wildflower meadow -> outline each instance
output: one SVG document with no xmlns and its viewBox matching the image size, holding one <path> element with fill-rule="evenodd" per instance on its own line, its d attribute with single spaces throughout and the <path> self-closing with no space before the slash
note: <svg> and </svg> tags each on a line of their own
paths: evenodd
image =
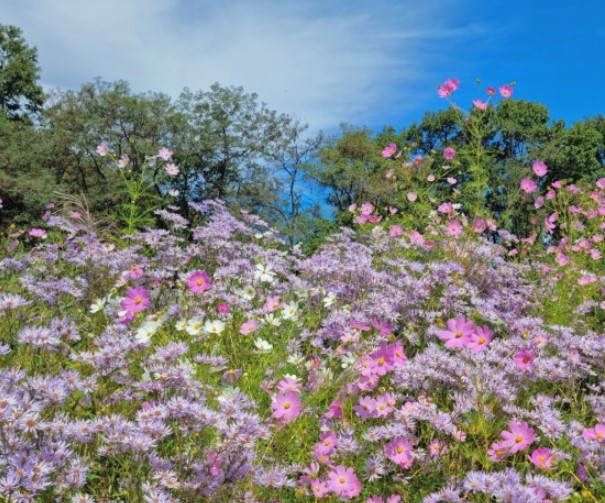
<svg viewBox="0 0 605 503">
<path fill-rule="evenodd" d="M 3 228 L 0 244 L 0 500 L 9 502 L 235 502 L 358 501 L 370 503 L 506 502 L 512 503 L 603 502 L 605 494 L 605 177 L 574 184 L 563 178 L 550 181 L 548 163 L 538 157 L 527 164 L 509 195 L 511 208 L 524 207 L 528 233 L 514 235 L 504 215 L 486 208 L 485 119 L 498 101 L 511 99 L 513 86 L 492 87 L 465 112 L 452 100 L 461 82 L 450 78 L 437 89 L 465 128 L 472 154 L 449 145 L 429 159 L 413 155 L 398 141 L 379 146 L 384 182 L 398 187 L 389 205 L 371 199 L 355 201 L 347 210 L 353 223 L 325 236 L 310 252 L 250 211 L 233 209 L 218 198 L 188 203 L 186 215 L 168 199 L 153 205 L 140 202 L 158 187 L 168 198 L 179 169 L 168 144 L 147 159 L 144 170 L 132 170 L 129 155 L 105 140 L 91 147 L 94 157 L 129 194 L 128 200 L 112 209 L 113 220 L 99 219 L 80 197 L 51 198 L 38 226 Z"/>
</svg>

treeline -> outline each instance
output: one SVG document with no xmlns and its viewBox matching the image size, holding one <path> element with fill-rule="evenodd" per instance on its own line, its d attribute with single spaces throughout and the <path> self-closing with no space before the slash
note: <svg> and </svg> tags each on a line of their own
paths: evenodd
<svg viewBox="0 0 605 503">
<path fill-rule="evenodd" d="M 40 218 L 47 203 L 65 194 L 83 194 L 92 212 L 107 216 L 127 198 L 113 167 L 95 153 L 96 146 L 104 140 L 116 155 L 128 154 L 131 170 L 136 173 L 162 146 L 170 149 L 179 171 L 169 182 L 159 176 L 147 204 L 174 204 L 187 216 L 190 202 L 214 197 L 261 214 L 293 242 L 319 239 L 323 233 L 351 222 L 350 205 L 368 200 L 384 213 L 396 209 L 401 214 L 411 214 L 438 201 L 456 199 L 462 206 L 469 203 L 465 186 L 475 179 L 466 175 L 480 164 L 486 180 L 479 197 L 482 207 L 515 231 L 529 225 L 523 201 L 512 197 L 532 160 L 540 159 L 550 167 L 544 185 L 562 177 L 575 182 L 605 175 L 605 118 L 601 115 L 567 126 L 563 121 L 550 119 L 548 110 L 541 104 L 509 99 L 488 106 L 471 121 L 464 121 L 456 108 L 425 114 L 422 120 L 398 131 L 389 126 L 378 132 L 344 125 L 339 134 L 329 138 L 309 134 L 308 127 L 290 116 L 276 112 L 240 87 L 226 87 L 216 84 L 206 91 L 185 90 L 176 99 L 156 92 L 135 93 L 125 81 L 107 82 L 99 79 L 74 91 L 53 90 L 45 94 L 40 85 L 36 49 L 28 46 L 19 28 L 0 25 L 0 195 L 3 207 L 0 213 L 1 224 L 33 225 Z M 305 193 L 321 194 L 326 203 L 312 205 L 304 199 Z M 447 146 L 456 150 L 456 158 L 445 163 L 442 153 Z M 382 150 L 391 143 L 397 146 L 396 154 L 387 159 Z M 333 218 L 325 218 L 327 205 L 335 210 Z"/>
</svg>

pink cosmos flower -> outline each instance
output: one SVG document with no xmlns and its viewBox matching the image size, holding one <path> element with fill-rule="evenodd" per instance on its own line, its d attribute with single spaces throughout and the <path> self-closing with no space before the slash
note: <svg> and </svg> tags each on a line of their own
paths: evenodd
<svg viewBox="0 0 605 503">
<path fill-rule="evenodd" d="M 473 353 L 481 352 L 487 348 L 492 340 L 493 334 L 490 329 L 486 326 L 481 327 L 477 326 L 470 339 L 467 346 Z"/>
<path fill-rule="evenodd" d="M 388 179 L 392 178 L 394 176 L 395 172 L 393 168 L 391 168 L 386 172 L 385 177 Z"/>
<path fill-rule="evenodd" d="M 447 160 L 452 160 L 455 158 L 457 153 L 455 149 L 451 147 L 446 147 L 443 152 L 443 157 Z"/>
<path fill-rule="evenodd" d="M 462 225 L 456 220 L 452 220 L 447 223 L 446 227 L 446 231 L 449 236 L 454 237 L 458 237 L 462 234 L 463 230 Z"/>
<path fill-rule="evenodd" d="M 165 172 L 170 176 L 174 176 L 178 175 L 179 171 L 179 169 L 177 165 L 173 163 L 168 163 L 164 168 Z"/>
<path fill-rule="evenodd" d="M 357 208 L 357 204 L 354 203 L 350 205 L 349 204 L 348 211 L 351 213 L 355 212 L 355 211 Z"/>
<path fill-rule="evenodd" d="M 488 451 L 488 456 L 491 461 L 496 462 L 500 461 L 508 455 L 510 451 L 510 444 L 506 441 L 502 441 L 493 443 Z"/>
<path fill-rule="evenodd" d="M 280 296 L 270 296 L 268 297 L 267 297 L 266 301 L 263 307 L 263 311 L 267 313 L 272 312 L 280 308 L 281 306 L 281 301 Z"/>
<path fill-rule="evenodd" d="M 230 311 L 229 305 L 222 303 L 217 306 L 217 311 L 221 313 L 229 313 Z"/>
<path fill-rule="evenodd" d="M 600 178 L 596 183 L 596 187 L 602 190 L 605 190 L 605 178 Z"/>
<path fill-rule="evenodd" d="M 541 177 L 546 175 L 548 171 L 547 166 L 543 161 L 538 160 L 533 163 L 532 168 L 533 172 L 537 175 L 535 176 Z"/>
<path fill-rule="evenodd" d="M 486 93 L 491 96 L 494 96 L 496 93 L 495 88 L 491 86 L 488 86 L 486 90 Z"/>
<path fill-rule="evenodd" d="M 533 364 L 535 360 L 535 356 L 532 352 L 527 349 L 521 349 L 516 353 L 515 358 L 515 362 L 518 367 L 522 369 L 526 369 L 530 368 Z"/>
<path fill-rule="evenodd" d="M 545 448 L 539 448 L 534 450 L 529 458 L 530 462 L 539 468 L 546 469 L 548 470 L 553 468 L 553 463 L 555 460 L 555 458 L 549 449 Z"/>
<path fill-rule="evenodd" d="M 316 444 L 315 449 L 316 455 L 323 456 L 329 456 L 336 448 L 338 444 L 338 439 L 336 433 L 332 432 L 325 432 L 320 435 L 320 441 Z"/>
<path fill-rule="evenodd" d="M 396 464 L 403 468 L 410 468 L 413 463 L 413 459 L 412 455 L 413 447 L 409 441 L 400 435 L 387 444 L 385 449 L 387 457 Z"/>
<path fill-rule="evenodd" d="M 534 202 L 534 205 L 535 209 L 539 209 L 543 206 L 544 202 L 544 198 L 542 197 L 537 197 Z"/>
<path fill-rule="evenodd" d="M 258 327 L 258 322 L 254 319 L 249 319 L 241 325 L 240 329 L 240 333 L 243 335 L 247 335 L 254 332 Z"/>
<path fill-rule="evenodd" d="M 510 431 L 502 431 L 501 435 L 509 447 L 509 453 L 513 454 L 526 449 L 533 443 L 535 439 L 534 430 L 525 422 L 521 422 L 509 421 L 509 427 Z"/>
<path fill-rule="evenodd" d="M 479 234 L 483 233 L 486 229 L 487 225 L 484 219 L 480 218 L 475 218 L 473 222 L 473 231 Z"/>
<path fill-rule="evenodd" d="M 358 405 L 353 407 L 353 411 L 362 419 L 366 419 L 374 416 L 374 412 L 376 403 L 372 397 L 367 396 L 358 398 Z"/>
<path fill-rule="evenodd" d="M 530 179 L 525 178 L 521 180 L 520 185 L 521 190 L 522 190 L 527 193 L 532 193 L 536 191 L 537 190 L 537 186 L 536 182 Z"/>
<path fill-rule="evenodd" d="M 374 211 L 374 207 L 372 203 L 368 202 L 363 202 L 360 209 L 362 215 L 367 216 L 371 215 Z"/>
<path fill-rule="evenodd" d="M 416 192 L 408 192 L 406 195 L 406 197 L 410 202 L 414 202 L 417 200 L 418 196 Z"/>
<path fill-rule="evenodd" d="M 391 144 L 384 148 L 382 152 L 382 157 L 387 158 L 394 156 L 397 151 L 397 146 L 395 143 L 391 143 Z"/>
<path fill-rule="evenodd" d="M 445 81 L 438 89 L 438 93 L 440 97 L 444 98 L 450 95 L 459 88 L 460 83 L 458 79 L 452 78 Z"/>
<path fill-rule="evenodd" d="M 108 155 L 109 149 L 108 143 L 106 141 L 102 141 L 96 148 L 96 152 L 99 156 L 104 157 Z"/>
<path fill-rule="evenodd" d="M 145 310 L 150 304 L 150 300 L 149 293 L 142 287 L 136 287 L 127 291 L 127 295 L 122 301 L 120 305 L 122 310 L 132 314 Z"/>
<path fill-rule="evenodd" d="M 413 162 L 416 166 L 417 165 L 421 163 L 423 158 L 422 157 L 421 155 L 417 155 L 413 160 Z"/>
<path fill-rule="evenodd" d="M 291 421 L 297 417 L 301 411 L 302 405 L 300 400 L 297 394 L 291 391 L 277 394 L 272 402 L 271 407 L 273 415 L 276 419 L 280 419 L 287 423 Z"/>
<path fill-rule="evenodd" d="M 585 430 L 582 435 L 584 439 L 589 440 L 596 440 L 599 442 L 605 442 L 605 424 L 599 423 L 594 426 L 596 427 L 590 428 Z"/>
<path fill-rule="evenodd" d="M 445 449 L 442 442 L 438 439 L 434 439 L 429 445 L 429 451 L 430 455 L 434 457 L 438 457 L 442 455 L 445 451 Z"/>
<path fill-rule="evenodd" d="M 389 233 L 391 237 L 398 237 L 402 236 L 404 232 L 402 227 L 399 225 L 395 225 L 391 227 Z"/>
<path fill-rule="evenodd" d="M 127 167 L 130 161 L 129 157 L 127 154 L 123 154 L 118 160 L 117 163 L 118 167 L 123 169 Z"/>
<path fill-rule="evenodd" d="M 444 202 L 439 205 L 437 211 L 441 213 L 448 214 L 453 212 L 454 210 L 453 206 L 451 202 Z"/>
<path fill-rule="evenodd" d="M 357 496 L 361 493 L 362 486 L 353 469 L 354 468 L 347 468 L 341 465 L 339 465 L 331 470 L 328 475 L 328 484 L 333 493 L 345 499 L 349 499 Z"/>
<path fill-rule="evenodd" d="M 204 271 L 195 271 L 189 276 L 188 283 L 188 287 L 191 292 L 196 293 L 200 293 L 205 291 L 209 289 L 212 283 L 210 278 L 208 274 Z"/>
<path fill-rule="evenodd" d="M 456 349 L 464 347 L 468 345 L 475 330 L 475 326 L 470 320 L 466 320 L 463 316 L 460 316 L 456 319 L 451 319 L 447 321 L 447 330 L 442 330 L 438 332 L 438 337 L 445 342 L 445 346 L 450 349 Z"/>
<path fill-rule="evenodd" d="M 47 233 L 45 230 L 37 228 L 33 228 L 28 231 L 28 235 L 32 236 L 37 238 L 44 239 L 47 237 Z"/>
<path fill-rule="evenodd" d="M 512 96 L 513 92 L 513 87 L 509 84 L 505 84 L 501 86 L 500 85 L 499 91 L 501 95 L 505 98 L 509 98 Z"/>
<path fill-rule="evenodd" d="M 480 99 L 476 99 L 472 101 L 474 107 L 480 110 L 486 110 L 487 108 L 487 103 Z"/>
<path fill-rule="evenodd" d="M 425 239 L 423 235 L 417 231 L 412 231 L 409 235 L 410 241 L 412 244 L 419 245 L 424 245 L 425 243 Z"/>
<path fill-rule="evenodd" d="M 322 499 L 327 495 L 328 495 L 330 490 L 327 483 L 322 481 L 318 479 L 311 480 L 311 489 L 315 498 Z"/>
<path fill-rule="evenodd" d="M 332 418 L 338 419 L 342 418 L 343 414 L 342 408 L 342 404 L 340 401 L 336 400 L 330 404 L 329 409 L 324 415 L 327 419 L 334 419 Z"/>
<path fill-rule="evenodd" d="M 163 147 L 159 149 L 157 156 L 161 159 L 165 161 L 169 161 L 172 158 L 173 152 L 167 148 Z"/>
</svg>

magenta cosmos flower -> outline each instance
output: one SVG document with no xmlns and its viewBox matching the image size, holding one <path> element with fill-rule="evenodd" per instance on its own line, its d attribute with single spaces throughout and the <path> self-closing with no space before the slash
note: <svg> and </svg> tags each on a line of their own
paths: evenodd
<svg viewBox="0 0 605 503">
<path fill-rule="evenodd" d="M 530 368 L 533 364 L 535 360 L 535 355 L 530 351 L 526 349 L 521 349 L 516 353 L 515 358 L 515 362 L 518 367 L 522 369 L 526 369 Z"/>
<path fill-rule="evenodd" d="M 521 180 L 520 185 L 521 190 L 522 190 L 527 193 L 532 193 L 536 191 L 537 190 L 537 186 L 536 182 L 530 179 L 525 178 Z"/>
<path fill-rule="evenodd" d="M 290 422 L 298 416 L 302 408 L 301 402 L 297 394 L 291 391 L 287 391 L 284 393 L 280 393 L 276 395 L 272 404 L 271 407 L 274 417 L 282 420 L 286 423 Z"/>
<path fill-rule="evenodd" d="M 533 172 L 539 177 L 545 176 L 547 174 L 548 170 L 547 165 L 542 161 L 538 160 L 533 163 L 532 168 Z"/>
<path fill-rule="evenodd" d="M 509 422 L 509 431 L 502 431 L 501 435 L 509 449 L 508 453 L 513 454 L 526 449 L 533 443 L 535 439 L 534 430 L 525 422 L 518 422 L 513 421 Z"/>
<path fill-rule="evenodd" d="M 150 302 L 149 293 L 142 287 L 138 287 L 128 290 L 127 295 L 121 302 L 121 308 L 128 313 L 133 314 L 145 310 L 149 306 Z"/>
<path fill-rule="evenodd" d="M 596 440 L 599 442 L 605 442 L 605 424 L 597 423 L 594 428 L 590 428 L 585 430 L 582 435 L 584 439 L 589 440 Z"/>
<path fill-rule="evenodd" d="M 530 462 L 539 468 L 546 469 L 552 469 L 555 458 L 549 449 L 545 448 L 539 448 L 533 451 L 529 458 Z"/>
<path fill-rule="evenodd" d="M 196 271 L 188 278 L 188 284 L 189 290 L 195 293 L 200 293 L 209 289 L 211 285 L 211 280 L 208 274 L 204 271 Z"/>
<path fill-rule="evenodd" d="M 451 319 L 447 321 L 447 330 L 443 330 L 438 333 L 438 337 L 445 342 L 445 346 L 450 349 L 455 349 L 462 348 L 468 345 L 475 330 L 475 327 L 471 320 L 466 320 L 462 315 L 456 319 Z"/>
<path fill-rule="evenodd" d="M 458 79 L 452 78 L 445 81 L 438 89 L 438 93 L 440 97 L 444 98 L 450 95 L 459 88 L 460 83 Z"/>
<path fill-rule="evenodd" d="M 455 158 L 457 153 L 455 149 L 451 147 L 446 147 L 443 152 L 443 157 L 447 160 L 452 160 Z"/>
<path fill-rule="evenodd" d="M 329 472 L 328 477 L 328 484 L 331 490 L 337 495 L 345 499 L 350 499 L 360 494 L 362 486 L 353 469 L 354 468 L 347 468 L 341 465 L 339 465 Z"/>
<path fill-rule="evenodd" d="M 397 146 L 394 142 L 390 144 L 382 150 L 382 157 L 387 158 L 394 156 L 397 151 Z"/>
<path fill-rule="evenodd" d="M 396 464 L 404 468 L 410 468 L 413 463 L 413 459 L 412 455 L 413 447 L 411 443 L 403 437 L 399 436 L 386 445 L 386 454 L 388 458 Z"/>
</svg>

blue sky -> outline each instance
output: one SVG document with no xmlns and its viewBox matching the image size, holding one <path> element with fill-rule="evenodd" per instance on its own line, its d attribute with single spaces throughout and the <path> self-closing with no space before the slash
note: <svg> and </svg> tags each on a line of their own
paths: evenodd
<svg viewBox="0 0 605 503">
<path fill-rule="evenodd" d="M 528 0 L 522 1 L 419 0 L 322 0 L 0 0 L 2 11 L 0 23 L 21 26 L 28 41 L 38 47 L 44 86 L 74 89 L 100 75 L 106 80 L 127 79 L 135 90 L 163 91 L 175 97 L 185 85 L 193 90 L 206 89 L 214 82 L 242 86 L 278 111 L 290 113 L 309 123 L 313 130 L 333 131 L 342 122 L 379 129 L 384 123 L 401 126 L 420 119 L 425 111 L 447 106 L 436 94 L 436 86 L 448 77 L 457 77 L 463 82 L 456 99 L 462 106 L 483 94 L 484 87 L 515 81 L 515 97 L 545 103 L 552 116 L 569 122 L 605 112 L 605 26 L 605 3 L 598 0 Z M 483 82 L 479 88 L 474 82 L 479 76 Z"/>
</svg>

